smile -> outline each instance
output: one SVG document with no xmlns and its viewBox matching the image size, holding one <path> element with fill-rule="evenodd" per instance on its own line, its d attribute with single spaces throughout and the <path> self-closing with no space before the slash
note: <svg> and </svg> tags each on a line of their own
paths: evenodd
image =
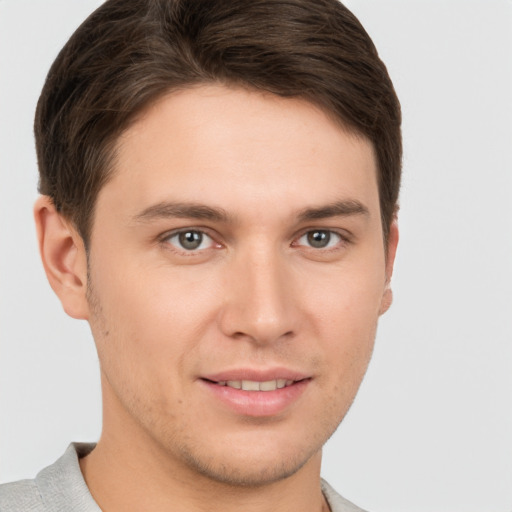
<svg viewBox="0 0 512 512">
<path fill-rule="evenodd" d="M 293 384 L 294 382 L 293 380 L 281 379 L 276 379 L 272 380 L 264 381 L 240 380 L 236 380 L 222 381 L 216 382 L 217 385 L 222 386 L 227 386 L 231 388 L 236 389 L 247 391 L 273 391 L 284 388 Z"/>
<path fill-rule="evenodd" d="M 269 375 L 263 376 L 252 375 L 250 379 L 244 378 L 239 374 L 244 372 L 232 372 L 239 375 L 226 375 L 219 378 L 202 378 L 198 380 L 209 394 L 207 404 L 218 404 L 225 410 L 247 417 L 272 417 L 283 413 L 295 403 L 297 402 L 310 386 L 312 381 L 312 377 L 295 375 L 291 372 L 284 372 L 291 374 L 281 376 L 289 378 L 273 378 Z M 212 403 L 211 398 L 216 398 Z"/>
</svg>

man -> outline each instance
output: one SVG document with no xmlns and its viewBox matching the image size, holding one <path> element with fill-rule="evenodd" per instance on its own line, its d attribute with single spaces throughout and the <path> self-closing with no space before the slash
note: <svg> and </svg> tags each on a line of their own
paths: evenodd
<svg viewBox="0 0 512 512">
<path fill-rule="evenodd" d="M 370 360 L 378 318 L 391 304 L 390 282 L 398 236 L 395 217 L 400 177 L 401 146 L 399 105 L 387 72 L 367 34 L 350 12 L 335 0 L 242 1 L 166 0 L 109 0 L 87 19 L 66 44 L 50 71 L 37 108 L 35 128 L 42 195 L 34 206 L 41 256 L 50 283 L 68 315 L 89 321 L 99 355 L 103 398 L 103 431 L 97 445 L 71 445 L 63 457 L 32 480 L 5 485 L 0 492 L 0 510 L 195 510 L 359 511 L 320 479 L 321 448 L 348 411 Z"/>
</svg>

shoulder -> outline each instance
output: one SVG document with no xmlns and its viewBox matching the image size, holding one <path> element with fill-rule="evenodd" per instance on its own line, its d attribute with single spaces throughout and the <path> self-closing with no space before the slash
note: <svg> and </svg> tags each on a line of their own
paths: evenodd
<svg viewBox="0 0 512 512">
<path fill-rule="evenodd" d="M 36 512 L 43 511 L 41 497 L 37 486 L 34 480 L 24 480 L 0 485 L 0 512 Z"/>
<path fill-rule="evenodd" d="M 331 512 L 365 512 L 365 511 L 344 498 L 340 495 L 324 480 L 322 480 L 322 491 L 329 505 Z"/>
<path fill-rule="evenodd" d="M 101 512 L 88 490 L 80 470 L 78 459 L 93 449 L 94 445 L 74 443 L 69 446 L 64 455 L 53 464 L 42 470 L 34 480 L 26 480 L 0 485 L 0 512 L 54 512 L 68 510 L 74 510 L 84 512 Z"/>
</svg>

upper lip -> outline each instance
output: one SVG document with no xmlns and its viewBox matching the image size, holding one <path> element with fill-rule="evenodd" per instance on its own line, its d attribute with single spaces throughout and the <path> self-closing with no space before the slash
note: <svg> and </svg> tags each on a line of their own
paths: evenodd
<svg viewBox="0 0 512 512">
<path fill-rule="evenodd" d="M 225 370 L 215 373 L 200 376 L 201 379 L 214 382 L 233 381 L 243 381 L 241 380 L 260 382 L 265 382 L 280 379 L 299 381 L 309 378 L 312 376 L 305 373 L 285 368 L 271 368 L 265 369 L 243 368 L 237 368 L 235 369 Z"/>
</svg>

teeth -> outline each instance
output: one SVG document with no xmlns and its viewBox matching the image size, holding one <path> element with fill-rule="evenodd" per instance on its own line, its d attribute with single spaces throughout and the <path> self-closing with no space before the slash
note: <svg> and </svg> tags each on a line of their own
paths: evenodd
<svg viewBox="0 0 512 512">
<path fill-rule="evenodd" d="M 256 381 L 252 381 L 244 380 L 241 382 L 242 386 L 242 390 L 249 391 L 259 391 L 260 389 L 260 383 Z"/>
<path fill-rule="evenodd" d="M 277 382 L 276 380 L 272 380 L 272 381 L 261 382 L 259 386 L 260 391 L 272 391 L 277 389 Z"/>
<path fill-rule="evenodd" d="M 247 391 L 273 391 L 277 389 L 281 389 L 285 387 L 293 384 L 294 380 L 279 379 L 273 380 L 261 382 L 255 381 L 244 380 L 238 381 L 220 381 L 216 384 L 223 386 L 227 386 L 236 389 L 241 389 Z"/>
</svg>

